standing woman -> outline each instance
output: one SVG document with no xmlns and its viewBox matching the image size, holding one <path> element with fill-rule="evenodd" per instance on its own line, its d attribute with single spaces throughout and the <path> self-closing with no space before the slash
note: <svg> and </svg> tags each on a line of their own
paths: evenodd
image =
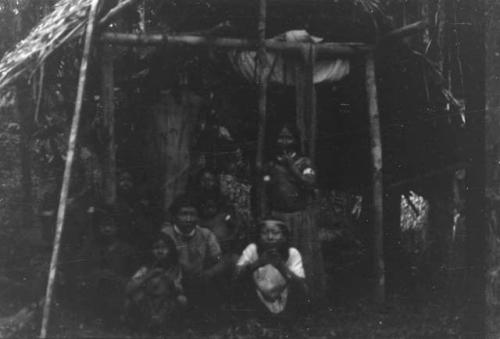
<svg viewBox="0 0 500 339">
<path fill-rule="evenodd" d="M 267 206 L 270 210 L 272 215 L 281 219 L 291 228 L 291 244 L 299 250 L 303 258 L 304 267 L 311 296 L 317 302 L 325 293 L 325 276 L 321 249 L 315 217 L 318 212 L 313 203 L 316 174 L 314 167 L 310 159 L 299 154 L 298 146 L 299 140 L 295 126 L 286 123 L 280 130 L 275 143 L 275 152 L 274 157 L 265 169 L 262 178 L 265 186 Z"/>
</svg>

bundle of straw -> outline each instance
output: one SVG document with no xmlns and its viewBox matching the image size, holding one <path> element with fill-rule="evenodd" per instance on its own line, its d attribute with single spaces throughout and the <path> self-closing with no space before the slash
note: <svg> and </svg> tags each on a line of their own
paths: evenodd
<svg viewBox="0 0 500 339">
<path fill-rule="evenodd" d="M 69 41 L 81 35 L 88 20 L 88 12 L 91 4 L 91 0 L 61 0 L 55 4 L 54 11 L 42 19 L 39 25 L 32 30 L 26 38 L 19 42 L 13 50 L 5 54 L 0 61 L 0 91 L 2 91 L 24 72 L 33 71 L 46 60 L 48 56 L 52 53 L 59 47 Z"/>
</svg>

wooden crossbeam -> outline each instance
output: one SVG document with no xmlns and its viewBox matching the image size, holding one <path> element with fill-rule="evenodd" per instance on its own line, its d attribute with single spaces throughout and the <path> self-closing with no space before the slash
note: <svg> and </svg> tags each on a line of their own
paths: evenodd
<svg viewBox="0 0 500 339">
<path fill-rule="evenodd" d="M 112 44 L 127 45 L 161 45 L 170 44 L 188 46 L 213 46 L 221 48 L 245 50 L 257 50 L 260 45 L 258 41 L 254 40 L 231 38 L 220 38 L 190 35 L 147 34 L 119 33 L 106 32 L 101 35 L 101 41 Z M 353 55 L 366 53 L 373 49 L 371 45 L 360 43 L 344 43 L 331 42 L 327 43 L 320 43 L 315 45 L 317 55 L 328 55 L 332 56 Z M 266 40 L 264 43 L 266 50 L 272 51 L 300 53 L 304 48 L 309 46 L 310 43 L 275 41 Z"/>
</svg>

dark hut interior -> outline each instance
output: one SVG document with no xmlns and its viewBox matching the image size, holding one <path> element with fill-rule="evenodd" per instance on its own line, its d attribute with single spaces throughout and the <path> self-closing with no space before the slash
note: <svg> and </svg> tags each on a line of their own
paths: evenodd
<svg viewBox="0 0 500 339">
<path fill-rule="evenodd" d="M 234 153 L 241 151 L 248 166 L 248 172 L 242 171 L 245 181 L 252 183 L 257 173 L 259 118 L 259 85 L 241 76 L 226 50 L 209 44 L 218 37 L 245 39 L 255 42 L 258 37 L 257 23 L 259 12 L 256 3 L 208 1 L 153 1 L 141 9 L 131 6 L 105 28 L 107 33 L 134 34 L 138 44 L 121 44 L 98 36 L 99 47 L 94 50 L 95 65 L 91 67 L 79 143 L 96 154 L 101 167 L 107 166 L 109 136 L 106 131 L 104 93 L 100 85 L 103 68 L 95 66 L 111 61 L 112 91 L 115 119 L 116 170 L 130 172 L 141 185 L 139 194 L 157 202 L 157 223 L 163 217 L 162 211 L 178 192 L 182 192 L 197 169 L 208 164 L 224 169 Z M 389 289 L 394 280 L 391 258 L 400 256 L 400 217 L 401 195 L 416 192 L 438 206 L 445 204 L 452 189 L 456 170 L 464 168 L 462 137 L 464 123 L 460 103 L 447 89 L 441 76 L 427 59 L 413 50 L 411 36 L 393 40 L 384 38 L 395 26 L 390 16 L 373 2 L 339 0 L 318 5 L 313 1 L 294 2 L 285 8 L 281 1 L 270 2 L 267 8 L 266 35 L 267 40 L 291 30 L 306 30 L 310 35 L 323 38 L 323 42 L 358 43 L 374 46 L 383 155 L 384 213 L 384 233 Z M 332 189 L 363 197 L 363 212 L 355 231 L 363 241 L 363 260 L 372 261 L 373 216 L 369 213 L 373 203 L 371 140 L 364 55 L 341 56 L 350 60 L 349 74 L 339 81 L 314 84 L 317 123 L 316 136 L 306 135 L 306 150 L 314 140 L 319 191 L 326 197 Z M 267 119 L 265 156 L 269 157 L 277 126 L 284 121 L 297 121 L 299 101 L 296 85 L 286 86 L 270 82 L 267 91 Z M 205 38 L 209 42 L 201 46 L 182 45 L 157 44 L 141 43 L 140 39 L 156 33 L 175 36 L 183 34 Z M 433 227 L 448 230 L 452 224 L 451 213 L 436 211 Z M 65 60 L 66 65 L 47 63 L 47 70 L 68 66 L 74 56 L 66 56 L 60 51 L 55 54 Z M 369 264 L 363 263 L 355 273 L 364 278 L 370 274 L 363 271 Z M 306 111 L 305 124 L 311 124 L 310 105 Z M 334 253 L 325 253 L 337 264 Z M 107 2 L 103 12 L 115 5 Z M 222 127 L 229 132 L 230 138 L 222 132 Z"/>
</svg>

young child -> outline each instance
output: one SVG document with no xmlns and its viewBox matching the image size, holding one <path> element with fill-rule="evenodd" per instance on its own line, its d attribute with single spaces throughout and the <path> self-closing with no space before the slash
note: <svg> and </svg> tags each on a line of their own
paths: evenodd
<svg viewBox="0 0 500 339">
<path fill-rule="evenodd" d="M 259 223 L 256 242 L 252 243 L 246 247 L 237 263 L 236 270 L 236 275 L 240 277 L 250 275 L 256 292 L 252 298 L 255 302 L 258 314 L 263 315 L 267 318 L 271 315 L 280 315 L 291 319 L 298 311 L 300 303 L 304 301 L 306 293 L 305 275 L 301 255 L 298 250 L 290 246 L 289 239 L 289 230 L 283 221 L 272 218 L 266 218 Z"/>
<path fill-rule="evenodd" d="M 153 243 L 151 252 L 149 262 L 138 270 L 131 279 L 126 288 L 127 293 L 126 310 L 127 318 L 134 329 L 143 329 L 155 332 L 175 325 L 174 316 L 186 306 L 187 302 L 182 285 L 182 275 L 180 266 L 178 260 L 178 253 L 174 241 L 168 235 L 161 233 Z"/>
</svg>

